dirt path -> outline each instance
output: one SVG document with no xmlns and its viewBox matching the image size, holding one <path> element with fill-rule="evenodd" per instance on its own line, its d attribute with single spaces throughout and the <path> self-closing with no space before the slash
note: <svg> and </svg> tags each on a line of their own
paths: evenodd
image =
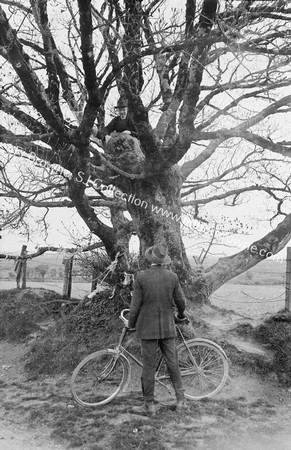
<svg viewBox="0 0 291 450">
<path fill-rule="evenodd" d="M 214 404 L 220 400 L 225 401 L 227 413 L 220 419 L 219 414 L 212 430 L 213 435 L 210 441 L 216 441 L 219 445 L 211 447 L 208 449 L 239 450 L 291 450 L 291 431 L 290 427 L 291 415 L 291 391 L 286 389 L 279 388 L 276 384 L 270 382 L 262 382 L 258 377 L 247 375 L 237 375 L 228 385 L 224 391 L 212 400 Z"/>
<path fill-rule="evenodd" d="M 23 359 L 29 347 L 25 345 L 14 345 L 0 340 L 0 396 L 1 402 L 0 425 L 0 450 L 66 450 L 76 448 L 84 450 L 119 450 L 123 449 L 160 450 L 191 450 L 195 449 L 216 450 L 291 450 L 291 390 L 279 388 L 273 381 L 263 382 L 258 377 L 236 372 L 236 368 L 231 368 L 231 379 L 221 394 L 208 401 L 190 402 L 190 411 L 184 415 L 180 415 L 170 408 L 162 408 L 154 419 L 136 415 L 131 412 L 132 406 L 140 402 L 140 394 L 138 390 L 138 382 L 131 384 L 131 391 L 98 410 L 82 409 L 72 403 L 68 387 L 69 377 L 42 378 L 28 381 L 23 368 Z"/>
<path fill-rule="evenodd" d="M 54 444 L 49 442 L 51 440 L 49 436 L 44 431 L 34 432 L 28 429 L 27 425 L 13 424 L 1 419 L 0 424 L 0 446 L 1 450 L 34 450 L 38 449 L 43 450 L 62 450 L 68 448 L 58 444 Z"/>
<path fill-rule="evenodd" d="M 27 421 L 28 417 L 20 412 L 19 407 L 24 406 L 27 397 L 23 393 L 23 387 L 33 390 L 33 383 L 27 382 L 25 373 L 23 369 L 23 358 L 29 348 L 25 345 L 15 345 L 4 341 L 0 341 L 0 394 L 1 398 L 0 419 L 0 450 L 33 450 L 37 449 L 46 450 L 63 450 L 68 448 L 57 443 L 50 437 L 51 431 L 48 427 L 42 426 L 35 428 L 32 424 Z"/>
</svg>

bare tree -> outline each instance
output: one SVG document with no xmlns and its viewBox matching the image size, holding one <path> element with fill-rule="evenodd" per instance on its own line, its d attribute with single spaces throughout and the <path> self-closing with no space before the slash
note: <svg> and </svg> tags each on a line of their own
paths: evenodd
<svg viewBox="0 0 291 450">
<path fill-rule="evenodd" d="M 49 267 L 50 266 L 45 264 L 41 264 L 35 267 L 36 274 L 37 273 L 41 278 L 43 282 L 45 277 L 45 276 L 48 271 Z"/>
<path fill-rule="evenodd" d="M 276 213 L 284 219 L 273 231 L 256 243 L 259 249 L 274 253 L 280 251 L 291 237 L 291 215 L 288 211 L 290 188 L 287 166 L 290 162 L 290 127 L 280 134 L 277 129 L 278 117 L 290 117 L 290 29 L 291 9 L 285 0 L 262 1 L 246 0 L 186 0 L 179 10 L 164 0 L 109 0 L 103 3 L 88 0 L 70 1 L 35 0 L 19 2 L 4 0 L 0 2 L 1 110 L 0 140 L 3 146 L 2 173 L 3 197 L 18 200 L 18 212 L 6 218 L 12 222 L 24 219 L 30 207 L 74 207 L 91 232 L 102 241 L 109 256 L 113 258 L 118 251 L 127 249 L 132 231 L 139 236 L 142 261 L 145 248 L 162 239 L 168 244 L 175 268 L 182 280 L 195 283 L 181 237 L 181 213 L 188 209 L 195 220 L 205 220 L 203 210 L 211 202 L 220 202 L 235 206 L 245 195 L 260 192 L 272 200 Z M 196 296 L 208 295 L 229 279 L 257 264 L 263 257 L 245 250 L 235 255 L 221 259 L 200 277 Z M 109 141 L 108 146 L 98 139 L 119 96 L 127 99 L 130 112 L 135 122 L 142 151 L 138 151 L 133 137 L 122 135 Z M 21 160 L 22 172 L 11 174 L 11 160 Z M 25 155 L 34 161 L 33 170 L 29 161 L 23 163 Z"/>
</svg>

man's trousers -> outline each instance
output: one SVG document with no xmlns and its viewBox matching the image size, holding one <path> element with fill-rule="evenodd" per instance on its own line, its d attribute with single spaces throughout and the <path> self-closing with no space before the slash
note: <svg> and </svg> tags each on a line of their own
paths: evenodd
<svg viewBox="0 0 291 450">
<path fill-rule="evenodd" d="M 141 380 L 144 399 L 145 403 L 149 403 L 154 402 L 155 373 L 156 365 L 156 352 L 158 344 L 165 359 L 174 390 L 178 401 L 184 401 L 184 391 L 182 385 L 182 381 L 179 366 L 175 338 L 168 338 L 164 339 L 141 339 L 143 362 L 143 367 Z"/>
</svg>

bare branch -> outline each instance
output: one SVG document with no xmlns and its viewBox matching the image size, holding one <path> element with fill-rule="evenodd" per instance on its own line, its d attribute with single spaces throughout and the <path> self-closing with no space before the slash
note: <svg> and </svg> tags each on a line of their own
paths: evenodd
<svg viewBox="0 0 291 450">
<path fill-rule="evenodd" d="M 32 10 L 29 8 L 25 7 L 22 3 L 12 0 L 1 0 L 0 3 L 1 4 L 5 4 L 14 7 L 18 8 L 18 9 L 23 11 L 27 14 L 32 14 Z"/>
<path fill-rule="evenodd" d="M 214 292 L 216 290 L 223 284 L 232 278 L 244 272 L 259 263 L 264 257 L 260 256 L 259 252 L 262 247 L 267 254 L 269 252 L 274 255 L 283 249 L 289 241 L 291 237 L 291 213 L 284 218 L 284 219 L 276 228 L 261 239 L 253 243 L 252 245 L 256 245 L 259 250 L 257 255 L 253 255 L 248 248 L 234 255 L 219 259 L 217 263 L 205 270 L 205 277 L 206 283 L 210 292 Z"/>
<path fill-rule="evenodd" d="M 225 139 L 216 139 L 209 143 L 209 144 L 206 149 L 201 152 L 197 157 L 192 160 L 188 161 L 185 162 L 181 168 L 181 173 L 183 177 L 183 180 L 186 180 L 189 175 L 196 169 L 200 166 L 208 159 L 213 155 L 219 146 L 224 140 Z"/>
<path fill-rule="evenodd" d="M 12 65 L 15 71 L 20 78 L 27 95 L 31 103 L 36 109 L 45 119 L 60 135 L 68 137 L 66 134 L 62 121 L 58 118 L 52 110 L 47 100 L 47 97 L 43 86 L 33 70 L 29 63 L 29 59 L 25 53 L 14 31 L 10 26 L 5 14 L 0 6 L 0 40 L 5 48 L 5 54 L 7 55 L 7 59 Z"/>
<path fill-rule="evenodd" d="M 40 247 L 37 251 L 37 252 L 31 254 L 27 254 L 23 256 L 17 256 L 4 254 L 0 254 L 0 259 L 19 260 L 23 260 L 32 259 L 41 255 L 47 252 L 48 251 L 53 252 L 57 252 L 64 251 L 68 253 L 73 253 L 85 252 L 95 250 L 95 249 L 104 247 L 104 244 L 101 242 L 99 242 L 82 248 L 77 247 L 71 248 L 65 248 L 49 246 L 47 247 Z"/>
<path fill-rule="evenodd" d="M 239 189 L 229 190 L 226 192 L 221 194 L 215 195 L 210 196 L 204 199 L 198 199 L 181 202 L 181 206 L 183 207 L 199 205 L 205 205 L 214 201 L 224 199 L 233 196 L 237 197 L 241 194 L 248 192 L 255 191 L 262 191 L 267 193 L 278 201 L 278 197 L 276 197 L 274 193 L 275 191 L 280 192 L 290 192 L 285 189 L 270 188 L 263 186 L 256 185 L 252 186 L 244 187 Z"/>
<path fill-rule="evenodd" d="M 91 9 L 91 0 L 78 0 L 80 19 L 81 45 L 83 66 L 85 74 L 85 83 L 88 94 L 88 101 L 85 109 L 83 118 L 79 128 L 79 133 L 83 134 L 84 143 L 88 142 L 96 117 L 98 109 L 102 102 L 102 98 L 100 90 L 97 83 L 94 58 L 94 48 L 92 40 L 92 33 L 93 31 Z"/>
</svg>

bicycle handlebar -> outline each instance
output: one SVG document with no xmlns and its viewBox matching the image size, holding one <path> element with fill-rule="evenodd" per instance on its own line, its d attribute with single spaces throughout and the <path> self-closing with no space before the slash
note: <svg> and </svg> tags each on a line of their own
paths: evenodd
<svg viewBox="0 0 291 450">
<path fill-rule="evenodd" d="M 129 309 L 125 309 L 123 310 L 122 310 L 119 316 L 119 317 L 123 322 L 126 328 L 127 326 L 128 328 L 128 319 L 126 319 L 124 315 L 129 312 Z"/>
<path fill-rule="evenodd" d="M 123 309 L 120 314 L 119 317 L 123 322 L 126 328 L 127 327 L 128 329 L 128 319 L 126 319 L 125 314 L 127 314 L 129 311 L 128 307 L 127 309 Z M 175 321 L 176 325 L 190 324 L 189 323 L 189 318 L 185 315 L 186 316 L 180 319 L 176 316 L 175 317 Z"/>
<path fill-rule="evenodd" d="M 177 317 L 179 316 L 175 316 L 174 321 L 175 319 L 175 324 L 178 325 L 186 325 L 190 323 L 190 321 L 187 315 L 186 315 L 182 318 Z"/>
</svg>

